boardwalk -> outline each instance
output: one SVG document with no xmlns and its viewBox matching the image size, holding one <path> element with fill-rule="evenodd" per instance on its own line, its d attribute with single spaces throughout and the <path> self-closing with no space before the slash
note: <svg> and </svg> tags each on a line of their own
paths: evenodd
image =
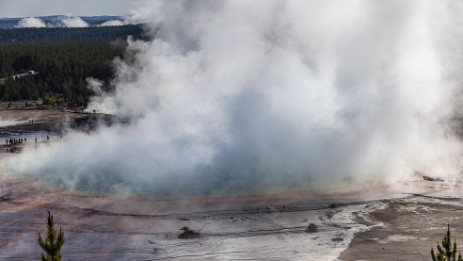
<svg viewBox="0 0 463 261">
<path fill-rule="evenodd" d="M 23 119 L 23 120 L 13 125 L 11 125 L 0 127 L 0 135 L 13 131 L 20 131 L 31 132 L 44 131 L 48 132 L 61 133 L 68 129 L 76 129 L 86 131 L 90 131 L 95 129 L 100 125 L 98 124 L 111 125 L 117 121 L 117 117 L 113 115 L 97 113 L 66 111 L 21 110 L 10 110 L 6 111 L 0 112 L 0 117 L 8 120 L 19 119 Z M 33 125 L 31 122 L 33 119 Z"/>
<path fill-rule="evenodd" d="M 55 142 L 61 138 L 61 136 L 53 135 L 54 136 L 49 135 L 48 136 L 37 138 L 37 142 L 35 142 L 35 139 L 29 139 L 26 141 L 23 140 L 22 142 L 14 144 L 4 144 L 0 145 L 0 153 L 3 152 L 17 153 L 22 151 L 25 147 L 36 147 L 40 144 L 45 144 L 53 142 Z M 48 137 L 49 139 L 46 138 Z"/>
<path fill-rule="evenodd" d="M 30 77 L 36 75 L 37 75 L 40 73 L 33 71 L 29 72 L 16 74 L 15 75 L 3 78 L 0 78 L 0 85 L 4 85 L 9 78 L 13 78 L 14 80 L 21 79 L 26 77 Z"/>
</svg>

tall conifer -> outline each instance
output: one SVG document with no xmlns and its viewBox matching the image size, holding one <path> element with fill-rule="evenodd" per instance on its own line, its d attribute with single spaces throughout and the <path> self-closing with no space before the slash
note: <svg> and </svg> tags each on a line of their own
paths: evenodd
<svg viewBox="0 0 463 261">
<path fill-rule="evenodd" d="M 46 252 L 41 254 L 41 261 L 61 261 L 61 255 L 60 251 L 65 241 L 64 237 L 64 233 L 60 227 L 58 235 L 54 227 L 53 215 L 47 210 L 48 214 L 47 225 L 47 236 L 43 240 L 39 232 L 38 243 L 42 249 L 42 250 Z"/>
<path fill-rule="evenodd" d="M 453 248 L 452 246 L 450 228 L 448 224 L 446 235 L 445 235 L 441 242 L 442 246 L 438 243 L 437 248 L 438 254 L 437 252 L 437 256 L 432 247 L 431 252 L 432 260 L 435 261 L 463 261 L 463 259 L 461 256 L 461 251 L 456 257 L 457 251 L 457 245 L 455 241 L 453 244 Z"/>
</svg>

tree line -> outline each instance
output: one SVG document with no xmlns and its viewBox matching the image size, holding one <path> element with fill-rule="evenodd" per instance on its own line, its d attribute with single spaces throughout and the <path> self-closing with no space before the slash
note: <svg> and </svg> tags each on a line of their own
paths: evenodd
<svg viewBox="0 0 463 261">
<path fill-rule="evenodd" d="M 41 99 L 47 104 L 59 103 L 71 106 L 85 106 L 93 92 L 87 86 L 86 79 L 90 77 L 100 80 L 103 84 L 103 90 L 111 92 L 111 80 L 114 76 L 115 72 L 113 65 L 113 60 L 118 57 L 125 60 L 126 39 L 130 36 L 136 39 L 147 39 L 143 34 L 142 25 L 134 26 L 101 27 L 93 28 L 68 28 L 8 29 L 0 30 L 0 78 L 5 78 L 0 83 L 0 99 L 4 101 L 33 100 Z M 20 42 L 6 42 L 1 40 L 5 33 L 15 35 L 23 35 Z M 26 73 L 31 70 L 39 73 L 35 75 L 13 79 L 12 76 L 21 73 Z M 53 32 L 42 37 L 42 33 Z M 76 37 L 73 41 L 69 39 Z"/>
<path fill-rule="evenodd" d="M 31 43 L 35 44 L 42 43 L 69 42 L 96 41 L 109 41 L 125 37 L 129 35 L 137 39 L 150 39 L 144 32 L 144 25 L 140 24 L 135 25 L 112 26 L 96 27 L 72 28 L 18 28 L 0 29 L 0 44 L 8 44 Z"/>
</svg>

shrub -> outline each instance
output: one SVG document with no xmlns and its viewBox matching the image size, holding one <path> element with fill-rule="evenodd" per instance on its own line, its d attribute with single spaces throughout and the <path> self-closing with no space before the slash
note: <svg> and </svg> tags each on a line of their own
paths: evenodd
<svg viewBox="0 0 463 261">
<path fill-rule="evenodd" d="M 60 227 L 58 235 L 55 231 L 53 217 L 47 209 L 48 214 L 47 225 L 47 233 L 46 238 L 42 239 L 40 232 L 38 238 L 38 243 L 42 249 L 42 250 L 46 252 L 41 254 L 41 261 L 61 261 L 61 255 L 60 251 L 65 241 L 64 237 L 64 233 Z"/>
<path fill-rule="evenodd" d="M 461 251 L 458 255 L 458 260 L 456 256 L 457 252 L 457 245 L 455 241 L 453 244 L 453 248 L 452 246 L 450 229 L 449 224 L 447 230 L 446 234 L 442 240 L 441 245 L 437 244 L 437 248 L 438 254 L 436 255 L 433 248 L 431 250 L 432 261 L 463 261 L 462 257 L 461 256 Z"/>
</svg>

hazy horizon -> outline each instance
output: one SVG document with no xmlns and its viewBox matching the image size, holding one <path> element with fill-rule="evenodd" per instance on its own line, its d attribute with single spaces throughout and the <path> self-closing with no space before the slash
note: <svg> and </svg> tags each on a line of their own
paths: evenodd
<svg viewBox="0 0 463 261">
<path fill-rule="evenodd" d="M 52 17 L 67 16 L 64 14 L 50 14 L 52 15 L 36 16 L 27 16 L 9 17 L 0 17 L 0 19 L 18 19 L 34 17 L 35 18 L 43 18 Z M 101 15 L 77 15 L 77 17 L 123 17 L 125 16 L 119 15 L 109 15 L 103 14 Z M 74 16 L 73 14 L 72 16 Z"/>
<path fill-rule="evenodd" d="M 131 10 L 135 9 L 141 1 L 107 0 L 97 1 L 83 0 L 79 1 L 61 0 L 44 0 L 40 1 L 28 0 L 0 0 L 0 18 L 10 18 L 33 17 L 60 15 L 89 16 L 125 16 L 129 14 Z"/>
</svg>

